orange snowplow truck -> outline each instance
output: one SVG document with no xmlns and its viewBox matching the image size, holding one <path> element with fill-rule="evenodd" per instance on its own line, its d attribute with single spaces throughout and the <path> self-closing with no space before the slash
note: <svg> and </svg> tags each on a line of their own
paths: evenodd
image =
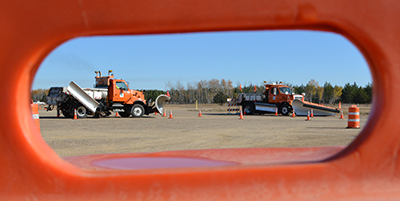
<svg viewBox="0 0 400 201">
<path fill-rule="evenodd" d="M 61 111 L 64 116 L 68 118 L 73 117 L 76 109 L 77 118 L 84 118 L 88 115 L 93 115 L 98 117 L 103 116 L 108 116 L 113 112 L 118 112 L 121 117 L 128 117 L 131 115 L 134 117 L 141 117 L 145 114 L 147 115 L 153 112 L 163 113 L 163 104 L 171 99 L 166 95 L 159 95 L 155 101 L 145 99 L 143 92 L 135 90 L 129 89 L 127 82 L 121 79 L 115 79 L 110 69 L 107 76 L 101 76 L 101 71 L 95 71 L 96 75 L 95 79 L 96 83 L 94 88 L 82 88 L 72 81 L 68 87 L 51 87 L 47 98 L 48 110 L 52 110 L 57 105 L 57 110 Z"/>
<path fill-rule="evenodd" d="M 242 105 L 243 111 L 247 114 L 263 113 L 274 112 L 278 111 L 279 114 L 286 115 L 294 111 L 296 115 L 302 116 L 306 116 L 309 111 L 313 108 L 313 115 L 318 116 L 333 116 L 341 111 L 338 109 L 329 107 L 304 101 L 304 95 L 294 94 L 289 86 L 282 85 L 281 83 L 277 84 L 276 83 L 268 84 L 264 81 L 266 89 L 264 93 L 239 93 L 238 104 Z"/>
</svg>

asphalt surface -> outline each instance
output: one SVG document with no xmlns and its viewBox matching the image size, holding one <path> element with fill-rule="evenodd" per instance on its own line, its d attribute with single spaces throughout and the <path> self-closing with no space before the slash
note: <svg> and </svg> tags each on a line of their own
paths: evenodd
<svg viewBox="0 0 400 201">
<path fill-rule="evenodd" d="M 367 122 L 368 115 L 362 115 L 360 119 L 361 129 L 347 129 L 347 119 L 339 119 L 340 114 L 334 117 L 315 117 L 306 122 L 306 117 L 274 116 L 274 114 L 258 115 L 245 115 L 243 119 L 239 119 L 239 115 L 226 112 L 226 106 L 212 105 L 200 105 L 203 117 L 199 117 L 199 112 L 194 105 L 166 105 L 166 117 L 153 114 L 139 118 L 119 118 L 114 115 L 104 118 L 96 118 L 90 117 L 83 119 L 73 120 L 62 116 L 58 118 L 55 111 L 47 112 L 43 110 L 39 110 L 41 131 L 42 136 L 47 143 L 60 157 L 112 153 L 125 153 L 156 152 L 172 150 L 183 150 L 229 148 L 270 147 L 305 147 L 347 145 L 355 139 Z M 168 118 L 171 109 L 173 119 Z"/>
</svg>

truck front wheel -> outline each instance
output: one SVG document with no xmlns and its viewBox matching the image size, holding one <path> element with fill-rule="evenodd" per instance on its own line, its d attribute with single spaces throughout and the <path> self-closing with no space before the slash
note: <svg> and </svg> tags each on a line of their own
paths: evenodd
<svg viewBox="0 0 400 201">
<path fill-rule="evenodd" d="M 285 104 L 282 104 L 279 108 L 281 114 L 285 116 L 289 115 L 290 109 L 289 105 Z"/>
<path fill-rule="evenodd" d="M 131 112 L 132 116 L 135 117 L 142 117 L 144 113 L 144 108 L 143 106 L 139 104 L 134 104 L 136 105 L 133 105 Z"/>
</svg>

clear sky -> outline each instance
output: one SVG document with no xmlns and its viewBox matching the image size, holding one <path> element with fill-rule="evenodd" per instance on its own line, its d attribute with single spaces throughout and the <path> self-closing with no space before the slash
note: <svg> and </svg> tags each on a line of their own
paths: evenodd
<svg viewBox="0 0 400 201">
<path fill-rule="evenodd" d="M 129 82 L 132 89 L 151 89 L 168 90 L 168 83 L 175 85 L 178 81 L 184 85 L 202 80 L 219 79 L 231 80 L 234 86 L 254 84 L 261 85 L 263 81 L 282 81 L 295 85 L 306 84 L 312 79 L 317 80 L 322 87 L 326 80 L 333 85 L 343 86 L 347 83 L 356 82 L 360 87 L 372 82 L 370 71 L 365 59 L 354 45 L 342 36 L 334 33 L 309 31 L 254 31 L 244 32 L 221 32 L 130 36 L 109 36 L 83 37 L 70 40 L 53 50 L 41 64 L 34 81 L 33 89 L 47 89 L 53 86 L 67 86 L 72 79 L 82 87 L 92 87 L 94 83 L 95 71 L 100 70 L 104 75 L 109 70 L 113 70 L 115 77 L 124 79 Z"/>
</svg>

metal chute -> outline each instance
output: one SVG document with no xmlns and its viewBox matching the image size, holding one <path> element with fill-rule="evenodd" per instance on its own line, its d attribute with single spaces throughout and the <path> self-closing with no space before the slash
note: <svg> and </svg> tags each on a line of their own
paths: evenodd
<svg viewBox="0 0 400 201">
<path fill-rule="evenodd" d="M 340 111 L 338 109 L 320 105 L 309 102 L 303 102 L 299 100 L 296 99 L 292 101 L 292 106 L 297 116 L 307 116 L 308 110 L 309 112 L 312 108 L 313 110 L 313 115 L 316 116 L 335 116 L 335 113 L 339 113 Z"/>
<path fill-rule="evenodd" d="M 163 105 L 167 102 L 170 101 L 170 97 L 166 95 L 162 94 L 157 97 L 155 102 L 154 103 L 151 107 L 151 109 L 153 112 L 157 112 L 162 115 L 164 111 Z"/>
<path fill-rule="evenodd" d="M 96 112 L 97 106 L 98 108 L 99 104 L 95 99 L 91 97 L 80 87 L 73 81 L 71 81 L 67 88 L 68 92 L 76 99 L 81 103 L 87 108 L 93 112 Z"/>
</svg>

